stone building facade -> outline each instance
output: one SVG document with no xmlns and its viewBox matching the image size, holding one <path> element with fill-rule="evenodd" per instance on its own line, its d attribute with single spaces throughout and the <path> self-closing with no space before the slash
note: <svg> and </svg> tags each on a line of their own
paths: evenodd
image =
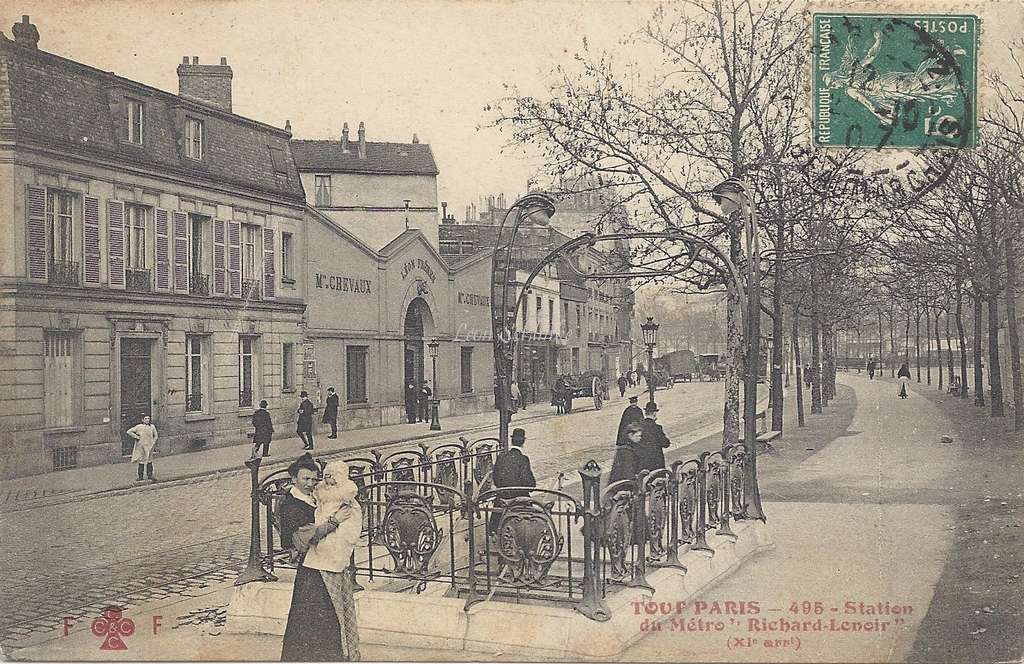
<svg viewBox="0 0 1024 664">
<path fill-rule="evenodd" d="M 306 209 L 301 181 L 289 150 L 289 132 L 230 113 L 230 67 L 182 62 L 182 95 L 175 95 L 39 50 L 38 33 L 25 18 L 12 41 L 0 35 L 0 198 L 0 214 L 12 223 L 0 242 L 0 351 L 5 359 L 0 374 L 0 478 L 123 460 L 132 447 L 124 431 L 150 413 L 160 433 L 162 454 L 245 442 L 253 406 L 265 397 L 277 422 L 293 420 L 294 392 L 300 381 L 303 310 L 302 231 Z"/>
</svg>

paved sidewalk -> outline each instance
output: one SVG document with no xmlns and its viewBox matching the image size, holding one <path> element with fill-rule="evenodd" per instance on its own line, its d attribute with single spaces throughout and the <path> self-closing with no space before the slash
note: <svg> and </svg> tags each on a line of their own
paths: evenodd
<svg viewBox="0 0 1024 664">
<path fill-rule="evenodd" d="M 132 491 L 139 491 L 207 478 L 220 474 L 246 472 L 244 461 L 251 455 L 252 443 L 246 443 L 166 456 L 156 455 L 154 468 L 158 483 L 136 483 L 136 465 L 129 462 L 94 466 L 0 481 L 0 513 L 70 502 L 89 496 L 110 495 Z M 429 444 L 439 439 L 455 440 L 458 436 L 497 428 L 498 420 L 496 411 L 489 410 L 484 412 L 443 418 L 441 431 L 430 431 L 428 422 L 411 425 L 406 423 L 339 432 L 339 439 L 329 440 L 325 431 L 314 435 L 317 456 L 423 441 Z M 302 451 L 302 441 L 296 436 L 273 440 L 271 447 L 271 456 L 263 461 L 262 468 L 284 468 Z M 555 411 L 545 404 L 538 404 L 514 415 L 513 424 L 555 417 Z"/>
</svg>

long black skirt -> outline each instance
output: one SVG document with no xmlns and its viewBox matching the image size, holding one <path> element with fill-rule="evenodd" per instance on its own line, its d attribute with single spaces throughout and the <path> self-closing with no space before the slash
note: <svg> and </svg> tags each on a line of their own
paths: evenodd
<svg viewBox="0 0 1024 664">
<path fill-rule="evenodd" d="M 342 661 L 350 659 L 345 651 L 341 628 L 335 607 L 320 571 L 299 566 L 297 570 L 282 648 L 281 661 Z"/>
</svg>

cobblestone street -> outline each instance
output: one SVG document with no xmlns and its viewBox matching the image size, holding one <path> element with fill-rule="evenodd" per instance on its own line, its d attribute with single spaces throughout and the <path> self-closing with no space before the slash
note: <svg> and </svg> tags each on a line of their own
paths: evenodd
<svg viewBox="0 0 1024 664">
<path fill-rule="evenodd" d="M 0 631 L 5 641 L 56 628 L 66 615 L 73 618 L 95 614 L 112 602 L 127 607 L 174 595 L 187 595 L 234 576 L 242 567 L 248 554 L 249 478 L 240 472 L 194 479 L 184 484 L 128 492 L 124 494 L 0 514 L 5 539 L 0 550 L 0 561 L 13 581 L 0 589 L 0 600 L 7 609 L 0 618 Z M 579 483 L 578 468 L 591 457 L 606 467 L 613 454 L 614 432 L 626 400 L 617 397 L 597 412 L 588 400 L 578 401 L 573 414 L 524 423 L 528 438 L 527 447 L 539 485 L 554 486 L 561 471 L 566 487 Z M 721 418 L 720 397 L 723 383 L 690 383 L 657 392 L 662 422 L 669 436 L 679 445 L 686 434 L 717 425 Z M 527 413 L 550 408 L 543 403 L 529 408 Z M 497 432 L 479 432 L 473 438 L 489 437 Z"/>
</svg>

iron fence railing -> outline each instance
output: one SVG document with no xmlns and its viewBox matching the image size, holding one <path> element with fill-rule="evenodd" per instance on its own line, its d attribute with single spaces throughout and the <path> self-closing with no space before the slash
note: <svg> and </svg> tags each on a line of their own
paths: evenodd
<svg viewBox="0 0 1024 664">
<path fill-rule="evenodd" d="M 346 459 L 363 513 L 362 537 L 348 564 L 359 589 L 361 581 L 384 582 L 389 589 L 423 591 L 429 584 L 444 583 L 449 594 L 465 598 L 466 606 L 497 597 L 570 604 L 598 622 L 611 617 L 603 598 L 618 587 L 651 588 L 646 575 L 651 567 L 683 567 L 679 557 L 688 550 L 713 556 L 707 533 L 733 538 L 732 520 L 746 518 L 745 448 L 740 444 L 709 452 L 601 488 L 601 468 L 592 460 L 579 471 L 583 486 L 579 497 L 559 488 L 492 487 L 490 475 L 499 450 L 498 439 L 486 438 L 471 442 L 462 437 L 459 442 L 413 448 Z M 280 545 L 278 505 L 291 488 L 290 477 L 281 469 L 259 480 L 260 458 L 247 461 L 252 474 L 252 529 L 249 564 L 235 584 L 272 579 L 275 568 L 292 565 L 290 552 Z"/>
</svg>

